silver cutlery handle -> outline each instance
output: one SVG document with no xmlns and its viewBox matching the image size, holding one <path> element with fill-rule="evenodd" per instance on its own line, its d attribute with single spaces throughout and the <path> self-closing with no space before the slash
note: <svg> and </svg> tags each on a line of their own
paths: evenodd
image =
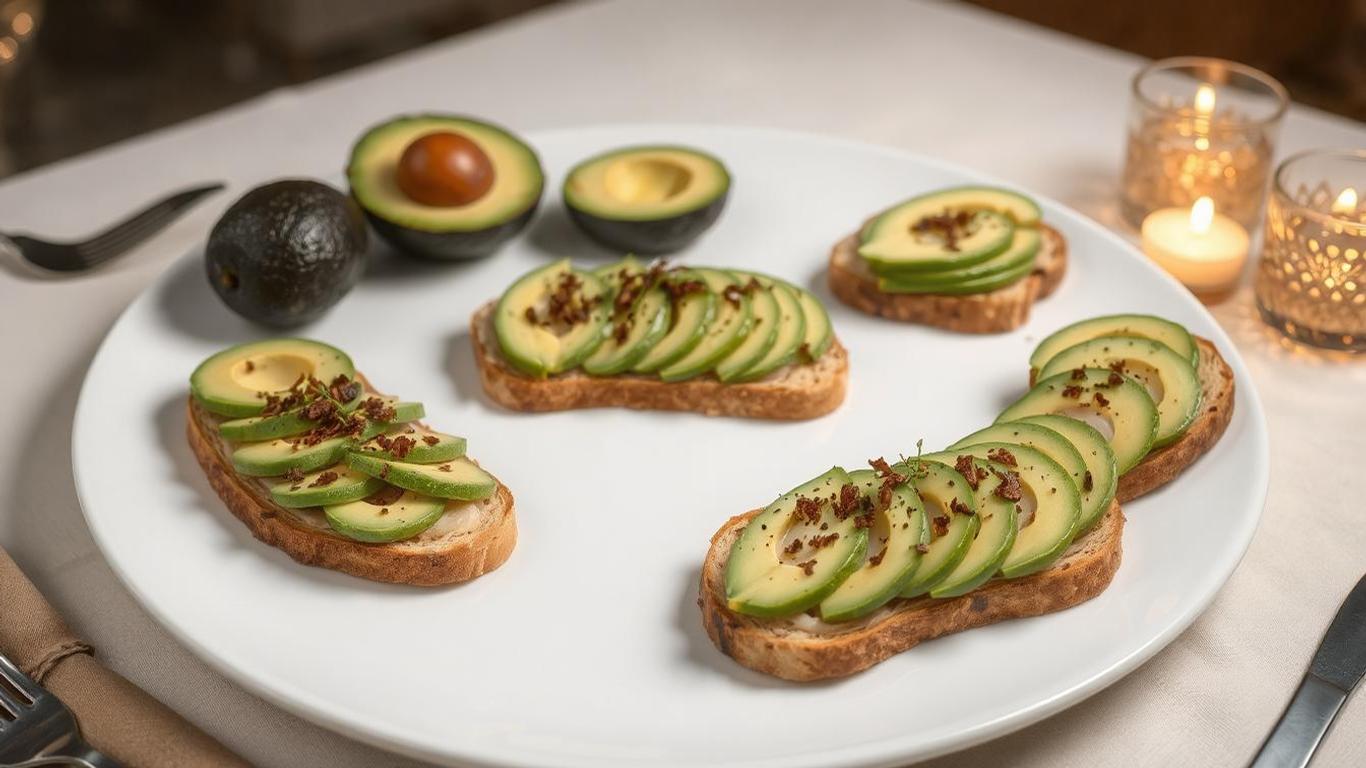
<svg viewBox="0 0 1366 768">
<path fill-rule="evenodd" d="M 1347 693 L 1309 672 L 1305 677 L 1278 724 L 1263 744 L 1249 768 L 1303 768 L 1308 765 L 1321 740 L 1347 697 Z"/>
</svg>

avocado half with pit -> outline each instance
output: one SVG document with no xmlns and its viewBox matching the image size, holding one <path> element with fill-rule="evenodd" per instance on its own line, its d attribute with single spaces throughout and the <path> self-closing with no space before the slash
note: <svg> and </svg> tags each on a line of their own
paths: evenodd
<svg viewBox="0 0 1366 768">
<path fill-rule="evenodd" d="M 528 225 L 541 199 L 545 177 L 538 157 L 530 147 L 507 130 L 492 124 L 464 116 L 429 114 L 398 117 L 365 131 L 352 150 L 346 174 L 353 194 L 377 233 L 398 250 L 423 257 L 452 260 L 477 258 L 489 255 Z"/>
<path fill-rule="evenodd" d="M 656 145 L 621 148 L 587 159 L 570 170 L 563 186 L 563 198 L 572 220 L 589 236 L 609 249 L 650 255 L 671 253 L 686 247 L 714 224 L 725 206 L 730 187 L 730 174 L 719 159 L 698 149 L 681 146 Z"/>
</svg>

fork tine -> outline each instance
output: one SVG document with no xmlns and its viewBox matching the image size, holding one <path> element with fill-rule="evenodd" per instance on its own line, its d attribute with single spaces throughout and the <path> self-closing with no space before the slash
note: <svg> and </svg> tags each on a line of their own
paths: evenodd
<svg viewBox="0 0 1366 768">
<path fill-rule="evenodd" d="M 101 261 L 124 251 L 154 233 L 182 210 L 206 195 L 224 188 L 224 184 L 216 183 L 178 192 L 154 203 L 111 229 L 77 246 L 91 262 Z"/>
<path fill-rule="evenodd" d="M 26 674 L 4 655 L 0 653 L 0 676 L 32 702 L 36 702 L 43 690 L 38 683 Z M 5 690 L 0 686 L 0 694 Z"/>
</svg>

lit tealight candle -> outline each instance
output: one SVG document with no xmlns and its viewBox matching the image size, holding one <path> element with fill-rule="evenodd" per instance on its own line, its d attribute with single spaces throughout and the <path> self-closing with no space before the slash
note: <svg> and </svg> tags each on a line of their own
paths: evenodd
<svg viewBox="0 0 1366 768">
<path fill-rule="evenodd" d="M 1190 209 L 1175 207 L 1160 209 L 1149 215 L 1142 223 L 1142 243 L 1145 253 L 1194 292 L 1206 294 L 1219 294 L 1233 287 L 1241 273 L 1249 251 L 1249 237 L 1246 229 L 1232 219 L 1216 212 L 1211 197 L 1200 197 Z"/>
</svg>

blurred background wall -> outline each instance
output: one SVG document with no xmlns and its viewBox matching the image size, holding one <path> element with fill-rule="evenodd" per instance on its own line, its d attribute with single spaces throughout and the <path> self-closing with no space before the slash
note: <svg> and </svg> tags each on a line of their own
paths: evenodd
<svg viewBox="0 0 1366 768">
<path fill-rule="evenodd" d="M 15 173 L 222 107 L 276 88 L 337 72 L 563 0 L 113 0 L 0 0 L 0 176 Z M 1096 42 L 1154 58 L 1182 54 L 1206 54 L 1235 59 L 1265 69 L 1286 83 L 1296 100 L 1358 119 L 1366 119 L 1366 0 L 971 0 L 973 4 Z"/>
</svg>

